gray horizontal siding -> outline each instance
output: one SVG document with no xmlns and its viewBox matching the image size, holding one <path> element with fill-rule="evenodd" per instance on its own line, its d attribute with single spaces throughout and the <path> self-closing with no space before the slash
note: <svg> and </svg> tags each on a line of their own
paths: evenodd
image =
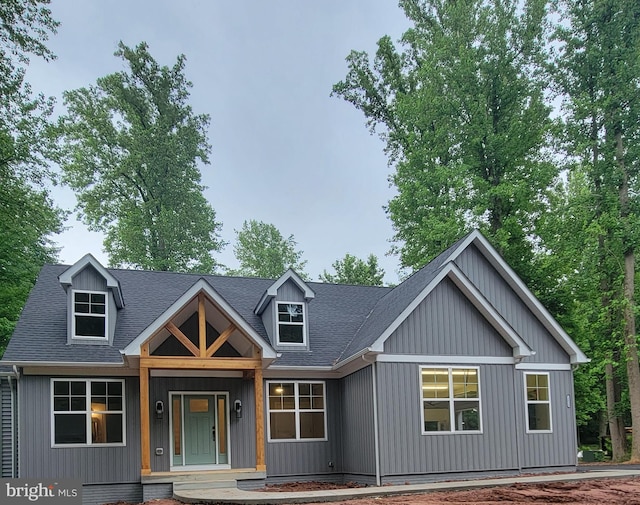
<svg viewBox="0 0 640 505">
<path fill-rule="evenodd" d="M 398 328 L 385 344 L 385 352 L 424 355 L 513 356 L 512 349 L 453 283 L 448 279 L 444 279 L 420 304 Z"/>
<path fill-rule="evenodd" d="M 379 394 L 381 469 L 382 476 L 494 470 L 518 469 L 516 426 L 514 421 L 515 403 L 513 380 L 513 367 L 506 365 L 480 365 L 481 410 L 483 434 L 436 434 L 422 435 L 421 422 L 421 400 L 419 364 L 379 363 L 377 382 Z"/>
<path fill-rule="evenodd" d="M 464 251 L 456 260 L 456 264 L 525 341 L 536 352 L 535 356 L 527 358 L 526 362 L 549 363 L 569 363 L 568 355 L 491 265 L 478 251 L 475 247 L 471 246 Z"/>
<path fill-rule="evenodd" d="M 146 502 L 151 500 L 173 498 L 173 483 L 162 483 L 160 484 L 144 484 L 142 487 L 142 500 Z"/>
<path fill-rule="evenodd" d="M 159 377 L 152 377 L 150 381 L 150 406 L 151 412 L 155 412 L 155 402 L 159 400 L 164 402 L 165 408 L 165 413 L 161 419 L 157 419 L 155 415 L 151 415 L 151 457 L 152 471 L 169 471 L 171 454 L 169 424 L 170 411 L 169 392 L 196 391 L 229 392 L 229 409 L 233 408 L 234 400 L 239 399 L 243 403 L 242 418 L 237 419 L 234 411 L 230 416 L 230 454 L 232 468 L 244 468 L 255 467 L 256 463 L 255 440 L 255 404 L 253 380 L 247 380 L 230 378 L 186 377 L 179 378 Z M 156 456 L 155 448 L 163 448 L 165 453 L 161 456 Z"/>
<path fill-rule="evenodd" d="M 128 483 L 140 481 L 140 471 L 141 467 L 140 452 L 139 383 L 137 378 L 127 377 L 125 381 L 126 399 L 126 447 L 95 447 L 51 448 L 51 417 L 50 378 L 45 376 L 22 376 L 20 379 L 19 392 L 21 396 L 20 405 L 20 478 L 66 478 L 81 479 L 84 484 Z"/>
<path fill-rule="evenodd" d="M 370 475 L 375 476 L 375 444 L 373 394 L 372 367 L 369 366 L 346 377 L 341 380 L 342 392 L 341 410 L 342 414 L 342 433 L 343 437 L 342 456 L 343 460 L 342 471 L 349 474 Z"/>
<path fill-rule="evenodd" d="M 318 475 L 340 473 L 342 463 L 340 457 L 342 452 L 341 423 L 340 407 L 341 403 L 341 393 L 339 381 L 326 381 L 326 389 L 327 441 L 305 442 L 301 441 L 289 442 L 266 442 L 266 463 L 268 480 L 274 477 L 289 476 Z M 328 462 L 334 462 L 334 468 L 329 467 Z M 266 413 L 265 418 L 265 434 L 266 430 Z"/>
</svg>

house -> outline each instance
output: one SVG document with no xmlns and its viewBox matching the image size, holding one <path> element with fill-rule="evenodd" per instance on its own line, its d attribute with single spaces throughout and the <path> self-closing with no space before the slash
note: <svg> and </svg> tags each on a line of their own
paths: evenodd
<svg viewBox="0 0 640 505">
<path fill-rule="evenodd" d="M 307 283 L 291 270 L 277 280 L 109 269 L 88 254 L 72 266 L 48 265 L 42 269 L 3 358 L 2 395 L 4 440 L 11 442 L 3 455 L 3 475 L 82 479 L 84 503 L 162 498 L 192 480 L 224 475 L 246 489 L 289 480 L 355 481 L 374 485 L 565 469 L 576 467 L 576 432 L 572 370 L 588 359 L 480 233 L 472 232 L 394 288 Z"/>
</svg>

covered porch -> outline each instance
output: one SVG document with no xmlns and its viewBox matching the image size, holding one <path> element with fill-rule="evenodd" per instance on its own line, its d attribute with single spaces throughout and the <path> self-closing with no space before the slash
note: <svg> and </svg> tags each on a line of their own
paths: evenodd
<svg viewBox="0 0 640 505">
<path fill-rule="evenodd" d="M 202 279 L 192 291 L 176 302 L 135 344 L 140 356 L 130 355 L 127 359 L 138 358 L 140 414 L 141 481 L 145 484 L 163 484 L 169 482 L 184 485 L 184 481 L 264 479 L 266 475 L 264 417 L 263 369 L 276 357 L 270 346 L 243 323 Z M 247 447 L 247 451 L 237 449 L 240 439 Z M 252 441 L 247 445 L 250 428 Z M 241 454 L 236 458 L 231 449 Z"/>
</svg>

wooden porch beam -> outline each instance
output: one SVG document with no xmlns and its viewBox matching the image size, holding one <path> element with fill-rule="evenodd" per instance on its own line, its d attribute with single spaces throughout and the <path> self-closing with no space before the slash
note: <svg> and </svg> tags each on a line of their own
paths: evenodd
<svg viewBox="0 0 640 505">
<path fill-rule="evenodd" d="M 236 330 L 236 326 L 234 324 L 230 324 L 218 337 L 206 351 L 206 357 L 212 357 L 219 349 L 228 339 L 232 333 Z"/>
<path fill-rule="evenodd" d="M 194 356 L 199 356 L 200 352 L 198 348 L 189 339 L 173 322 L 169 321 L 165 326 L 166 329 L 179 340 L 182 345 L 186 347 Z"/>
<path fill-rule="evenodd" d="M 144 367 L 152 369 L 189 369 L 194 370 L 198 369 L 221 370 L 246 370 L 261 367 L 262 362 L 258 359 L 248 358 L 210 358 L 188 357 L 170 357 L 160 356 L 144 357 L 140 356 L 140 368 Z"/>
<path fill-rule="evenodd" d="M 199 356 L 202 358 L 206 357 L 207 348 L 206 345 L 206 323 L 205 300 L 204 295 L 201 291 L 198 295 L 198 310 L 199 332 Z"/>
<path fill-rule="evenodd" d="M 256 471 L 266 471 L 265 454 L 264 420 L 263 382 L 263 377 L 261 365 L 257 365 L 255 369 L 254 381 L 256 422 Z"/>
<path fill-rule="evenodd" d="M 149 402 L 149 372 L 148 368 L 141 366 L 140 371 L 139 385 L 140 389 L 140 413 L 141 467 L 141 475 L 148 475 L 151 473 L 150 460 L 150 425 Z"/>
</svg>

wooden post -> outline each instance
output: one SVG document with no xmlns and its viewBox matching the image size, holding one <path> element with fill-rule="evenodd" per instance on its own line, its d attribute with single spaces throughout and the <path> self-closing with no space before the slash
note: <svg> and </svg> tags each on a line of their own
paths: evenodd
<svg viewBox="0 0 640 505">
<path fill-rule="evenodd" d="M 202 358 L 206 357 L 207 346 L 206 345 L 206 321 L 205 304 L 204 295 L 201 291 L 198 296 L 198 309 L 199 331 L 199 343 L 200 357 Z"/>
<path fill-rule="evenodd" d="M 256 471 L 266 471 L 265 454 L 264 420 L 263 382 L 262 367 L 256 367 L 254 379 L 255 401 L 256 435 Z"/>
<path fill-rule="evenodd" d="M 149 369 L 145 367 L 140 367 L 140 419 L 141 441 L 141 475 L 148 475 L 151 473 L 150 462 L 150 425 L 149 402 Z"/>
</svg>

